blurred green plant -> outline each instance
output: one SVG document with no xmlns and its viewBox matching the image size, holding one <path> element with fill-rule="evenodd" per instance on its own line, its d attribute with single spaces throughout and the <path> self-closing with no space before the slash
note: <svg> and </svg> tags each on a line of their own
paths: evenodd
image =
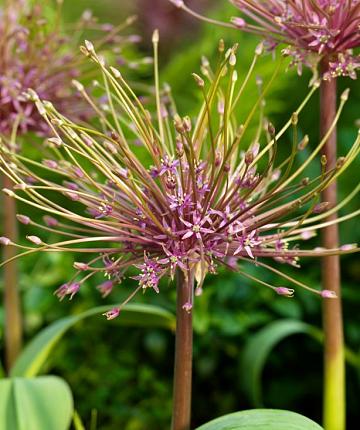
<svg viewBox="0 0 360 430">
<path fill-rule="evenodd" d="M 35 378 L 9 378 L 0 380 L 0 430 L 43 430 L 47 429 L 56 430 L 68 430 L 73 414 L 73 400 L 70 388 L 66 382 L 62 379 L 54 376 L 43 376 Z"/>
</svg>

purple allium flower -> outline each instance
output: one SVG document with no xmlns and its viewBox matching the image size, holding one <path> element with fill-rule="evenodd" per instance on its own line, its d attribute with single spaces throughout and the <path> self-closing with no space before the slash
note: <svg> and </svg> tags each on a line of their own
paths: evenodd
<svg viewBox="0 0 360 430">
<path fill-rule="evenodd" d="M 264 37 L 268 48 L 273 49 L 280 43 L 289 45 L 283 50 L 283 54 L 292 56 L 292 63 L 298 67 L 300 73 L 302 65 L 313 66 L 323 57 L 327 57 L 330 63 L 329 68 L 324 75 L 325 79 L 340 76 L 349 76 L 356 80 L 356 71 L 360 66 L 360 57 L 353 53 L 353 49 L 360 47 L 360 0 L 273 0 L 269 1 L 257 0 L 230 0 L 250 21 L 237 17 L 232 20 L 233 24 L 242 30 L 257 34 Z"/>
<path fill-rule="evenodd" d="M 101 32 L 101 40 L 98 45 L 104 51 L 115 44 L 117 48 L 127 42 L 126 38 L 120 38 L 116 29 L 97 24 L 89 11 L 85 12 L 81 18 L 75 25 L 76 38 L 67 37 L 60 27 L 60 15 L 53 19 L 46 17 L 39 3 L 29 7 L 24 0 L 0 9 L 0 133 L 8 136 L 15 132 L 18 136 L 32 130 L 41 135 L 49 134 L 49 126 L 42 119 L 27 90 L 34 89 L 41 100 L 50 100 L 60 112 L 79 121 L 88 119 L 94 113 L 80 94 L 80 89 L 72 89 L 70 83 L 82 73 L 88 66 L 79 54 L 76 44 L 79 35 L 87 29 L 94 29 Z"/>
<path fill-rule="evenodd" d="M 102 273 L 106 280 L 98 287 L 103 296 L 110 294 L 113 287 L 121 282 L 131 266 L 140 272 L 131 278 L 139 283 L 125 303 L 139 291 L 160 293 L 160 279 L 182 271 L 185 278 L 196 277 L 197 287 L 183 305 L 184 311 L 191 312 L 194 296 L 201 293 L 207 273 L 215 274 L 220 265 L 274 290 L 277 294 L 289 297 L 295 292 L 292 288 L 271 285 L 248 273 L 245 263 L 254 265 L 259 270 L 270 270 L 295 286 L 311 290 L 323 297 L 332 297 L 331 293 L 318 291 L 274 267 L 278 264 L 299 267 L 300 258 L 355 252 L 356 246 L 344 246 L 338 249 L 300 249 L 298 243 L 308 239 L 330 222 L 321 222 L 333 211 L 341 207 L 316 210 L 320 193 L 345 170 L 359 153 L 360 136 L 349 152 L 337 163 L 335 168 L 315 178 L 302 177 L 304 170 L 313 162 L 324 144 L 324 139 L 314 148 L 305 161 L 297 161 L 297 155 L 305 146 L 298 140 L 297 123 L 304 103 L 278 133 L 268 121 L 259 123 L 259 132 L 254 140 L 246 128 L 257 111 L 253 108 L 245 125 L 239 124 L 235 108 L 241 99 L 232 96 L 237 93 L 236 47 L 228 49 L 215 72 L 203 66 L 204 80 L 196 74 L 195 83 L 203 91 L 204 102 L 193 120 L 175 113 L 172 120 L 161 113 L 165 110 L 171 111 L 169 98 L 162 99 L 158 81 L 155 86 L 155 112 L 150 114 L 117 69 L 110 67 L 97 54 L 92 44 L 88 41 L 81 50 L 97 64 L 105 78 L 106 96 L 110 105 L 109 117 L 102 117 L 106 129 L 95 129 L 90 126 L 79 128 L 77 123 L 65 118 L 53 107 L 38 101 L 37 107 L 61 144 L 54 149 L 53 158 L 47 155 L 46 160 L 53 160 L 57 167 L 51 178 L 38 172 L 48 170 L 47 163 L 36 163 L 3 148 L 0 158 L 0 167 L 15 183 L 15 191 L 3 190 L 8 194 L 47 212 L 44 228 L 65 236 L 60 242 L 48 244 L 38 237 L 32 241 L 35 245 L 24 252 L 53 251 L 83 253 L 85 261 L 74 263 L 76 272 L 71 280 L 56 291 L 60 298 L 74 295 L 84 281 Z M 276 150 L 278 142 L 291 126 L 294 142 L 287 158 L 277 161 Z M 116 317 L 122 307 L 118 307 L 106 314 L 108 320 Z M 262 111 L 266 103 L 261 103 L 262 94 L 255 104 Z M 339 110 L 339 115 L 348 97 L 342 96 Z M 135 153 L 131 144 L 136 140 L 141 142 Z M 107 151 L 108 143 L 117 149 L 113 152 Z M 38 225 L 26 217 L 26 225 Z M 2 237 L 2 245 L 14 245 Z M 219 111 L 217 107 L 219 99 L 224 108 Z M 55 200 L 55 193 L 59 194 L 61 204 Z M 310 94 L 317 90 L 315 85 Z"/>
</svg>

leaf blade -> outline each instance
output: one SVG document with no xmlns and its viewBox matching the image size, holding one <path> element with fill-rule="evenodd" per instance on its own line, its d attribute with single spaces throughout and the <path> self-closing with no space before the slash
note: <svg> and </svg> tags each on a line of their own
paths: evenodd
<svg viewBox="0 0 360 430">
<path fill-rule="evenodd" d="M 253 409 L 255 410 L 250 410 L 233 413 L 213 420 L 197 428 L 196 430 L 322 430 L 322 427 L 308 418 L 294 412 L 281 410 L 267 409 Z"/>
<path fill-rule="evenodd" d="M 16 361 L 10 372 L 10 376 L 22 376 L 31 377 L 38 374 L 50 353 L 52 349 L 65 333 L 68 330 L 74 325 L 82 320 L 95 315 L 100 315 L 108 310 L 110 306 L 103 306 L 90 309 L 80 314 L 63 318 L 53 323 L 41 331 L 25 348 Z M 175 328 L 175 317 L 170 312 L 159 307 L 145 304 L 129 304 L 123 308 L 120 316 L 115 322 L 121 326 L 129 326 L 142 327 L 147 326 L 165 328 L 172 330 Z M 101 317 L 103 321 L 105 317 Z"/>
<path fill-rule="evenodd" d="M 5 379 L 0 381 L 0 429 L 23 430 L 37 430 L 41 429 L 62 430 L 66 430 L 69 428 L 73 412 L 73 400 L 71 391 L 67 383 L 59 377 L 53 376 L 43 376 L 35 378 L 13 378 Z"/>
<path fill-rule="evenodd" d="M 276 321 L 271 323 L 263 328 L 250 338 L 244 349 L 240 369 L 244 390 L 256 407 L 262 406 L 261 375 L 267 359 L 273 348 L 281 341 L 290 335 L 299 334 L 307 334 L 317 339 L 321 338 L 321 331 L 315 327 L 301 321 L 285 319 L 287 320 Z"/>
</svg>

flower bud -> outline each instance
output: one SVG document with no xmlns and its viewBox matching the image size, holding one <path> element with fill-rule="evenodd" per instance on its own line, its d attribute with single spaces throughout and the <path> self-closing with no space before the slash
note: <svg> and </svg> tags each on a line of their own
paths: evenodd
<svg viewBox="0 0 360 430">
<path fill-rule="evenodd" d="M 0 239 L 0 244 L 1 244 L 5 246 L 6 246 L 10 244 L 11 244 L 11 240 L 8 238 L 4 236 L 1 236 Z"/>
<path fill-rule="evenodd" d="M 328 202 L 322 202 L 318 204 L 313 208 L 313 213 L 318 214 L 319 214 L 324 212 L 330 208 L 330 203 Z"/>
<path fill-rule="evenodd" d="M 95 53 L 94 45 L 90 41 L 86 40 L 85 41 L 85 47 L 89 54 L 90 53 Z"/>
<path fill-rule="evenodd" d="M 303 139 L 299 142 L 298 146 L 298 150 L 300 150 L 300 151 L 305 149 L 309 142 L 309 138 L 308 135 L 305 135 Z"/>
<path fill-rule="evenodd" d="M 275 129 L 275 128 L 271 122 L 269 122 L 268 125 L 268 131 L 271 137 L 274 137 L 276 132 Z"/>
<path fill-rule="evenodd" d="M 337 298 L 337 296 L 335 292 L 330 290 L 322 290 L 320 294 L 322 296 L 320 297 L 327 298 Z"/>
<path fill-rule="evenodd" d="M 192 75 L 194 79 L 199 87 L 204 87 L 204 81 L 200 76 L 195 73 L 192 73 Z"/>
<path fill-rule="evenodd" d="M 74 268 L 78 270 L 84 271 L 88 270 L 89 267 L 88 264 L 80 262 L 74 262 L 73 265 Z"/>
<path fill-rule="evenodd" d="M 178 8 L 182 8 L 184 5 L 184 4 L 183 0 L 170 0 L 170 1 L 174 6 Z"/>
<path fill-rule="evenodd" d="M 290 289 L 285 287 L 278 287 L 274 289 L 277 293 L 277 294 L 288 297 L 293 297 L 294 295 L 294 289 Z"/>
<path fill-rule="evenodd" d="M 177 132 L 181 134 L 185 132 L 183 122 L 181 118 L 178 114 L 175 114 L 174 119 L 174 125 Z"/>
<path fill-rule="evenodd" d="M 246 25 L 246 21 L 240 17 L 232 17 L 231 19 L 231 23 L 233 23 L 237 28 L 241 29 L 245 27 Z"/>
<path fill-rule="evenodd" d="M 10 197 L 14 197 L 15 195 L 15 193 L 11 190 L 7 188 L 3 188 L 2 190 L 4 193 Z"/>
<path fill-rule="evenodd" d="M 82 84 L 78 81 L 74 79 L 73 81 L 72 79 L 72 84 L 76 89 L 77 91 L 82 92 L 84 91 L 84 87 L 83 84 Z"/>
<path fill-rule="evenodd" d="M 26 236 L 26 237 L 28 240 L 36 245 L 39 245 L 43 243 L 41 239 L 37 236 L 33 235 L 28 235 L 30 236 Z"/>
<path fill-rule="evenodd" d="M 24 224 L 25 225 L 26 225 L 30 224 L 31 220 L 28 216 L 22 215 L 21 214 L 17 214 L 16 217 L 20 223 Z"/>
</svg>

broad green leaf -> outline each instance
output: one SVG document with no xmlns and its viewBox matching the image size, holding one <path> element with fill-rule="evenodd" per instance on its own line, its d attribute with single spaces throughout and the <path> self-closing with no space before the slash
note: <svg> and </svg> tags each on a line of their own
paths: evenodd
<svg viewBox="0 0 360 430">
<path fill-rule="evenodd" d="M 230 414 L 216 419 L 205 424 L 197 428 L 196 430 L 323 430 L 320 426 L 313 421 L 299 414 L 290 411 L 267 409 L 254 409 Z"/>
<path fill-rule="evenodd" d="M 269 355 L 274 347 L 282 340 L 291 335 L 298 334 L 307 334 L 321 341 L 322 337 L 322 332 L 317 328 L 300 321 L 292 320 L 282 320 L 271 323 L 252 336 L 245 346 L 242 357 L 241 366 L 241 372 L 242 384 L 244 389 L 255 406 L 262 406 L 261 379 L 262 371 Z"/>
<path fill-rule="evenodd" d="M 23 376 L 30 377 L 38 374 L 52 349 L 68 329 L 83 319 L 96 315 L 101 316 L 101 319 L 106 323 L 105 319 L 101 314 L 107 311 L 112 306 L 100 306 L 79 314 L 63 318 L 53 323 L 41 331 L 25 348 L 18 358 L 10 372 L 11 376 Z M 119 317 L 115 320 L 118 325 L 125 326 L 148 327 L 155 327 L 166 328 L 172 330 L 175 328 L 175 318 L 173 314 L 159 307 L 143 304 L 128 304 L 123 308 Z"/>
<path fill-rule="evenodd" d="M 58 377 L 52 376 L 43 376 L 35 378 L 18 378 L 4 379 L 0 381 L 0 430 L 65 430 L 69 429 L 73 412 L 73 401 L 70 389 L 66 382 Z"/>
</svg>

